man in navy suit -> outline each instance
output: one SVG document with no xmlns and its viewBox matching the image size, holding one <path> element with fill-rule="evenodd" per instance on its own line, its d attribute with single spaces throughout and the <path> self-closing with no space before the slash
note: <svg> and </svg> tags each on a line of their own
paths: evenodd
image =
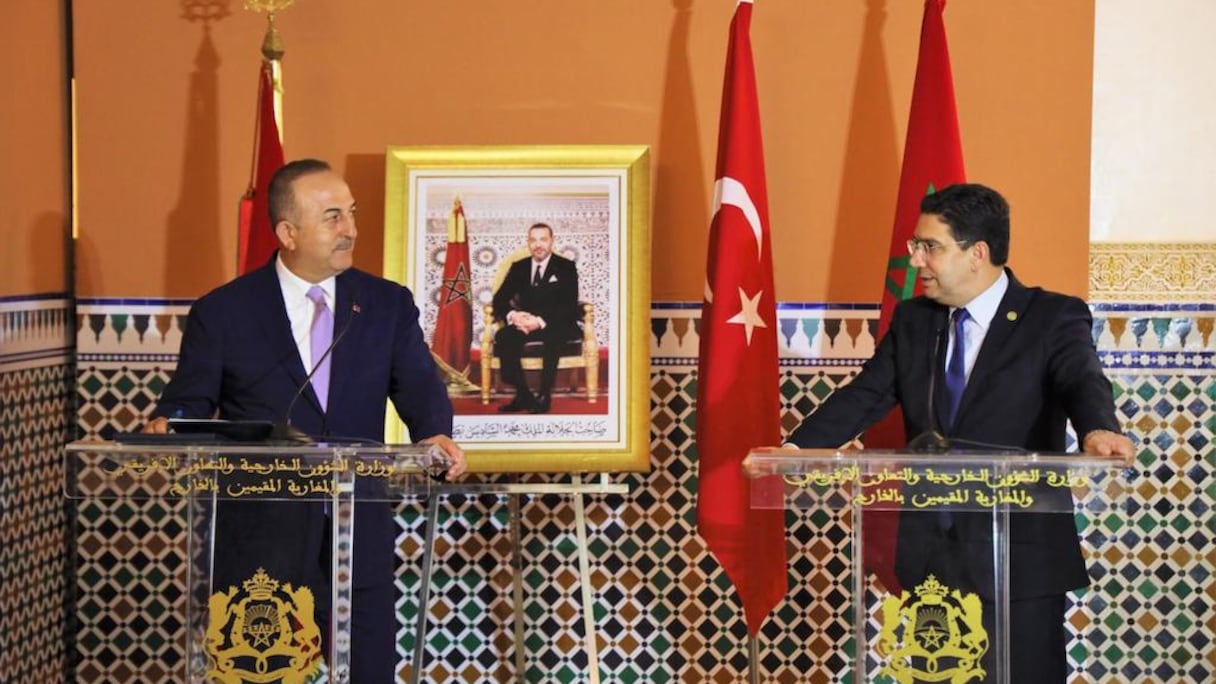
<svg viewBox="0 0 1216 684">
<path fill-rule="evenodd" d="M 500 360 L 503 380 L 515 388 L 515 398 L 498 408 L 504 412 L 546 413 L 551 407 L 550 394 L 555 377 L 562 346 L 579 336 L 578 272 L 574 262 L 552 252 L 554 238 L 552 227 L 543 223 L 536 223 L 528 229 L 528 246 L 531 256 L 513 263 L 493 298 L 494 316 L 502 325 L 495 335 L 494 353 Z M 524 345 L 537 340 L 543 345 L 542 368 L 538 389 L 535 395 L 528 388 L 521 365 L 521 356 Z"/>
<path fill-rule="evenodd" d="M 378 441 L 383 438 L 386 401 L 390 399 L 416 441 L 438 444 L 450 457 L 449 480 L 465 471 L 465 456 L 452 439 L 452 406 L 423 339 L 418 312 L 409 289 L 353 268 L 356 204 L 346 183 L 326 162 L 300 159 L 277 170 L 267 194 L 279 250 L 271 263 L 209 292 L 192 306 L 185 330 L 178 365 L 145 431 L 166 432 L 167 417 L 284 420 L 309 435 L 336 441 Z M 319 503 L 248 502 L 225 504 L 218 510 L 214 587 L 239 586 L 260 567 L 276 580 L 312 587 L 323 623 L 329 600 L 327 514 Z M 352 682 L 385 683 L 395 681 L 395 604 L 393 592 L 394 523 L 388 502 L 357 503 L 352 622 Z M 332 321 L 331 345 L 309 339 L 313 317 L 328 307 Z M 327 346 L 330 350 L 328 389 L 322 395 L 308 376 Z"/>
<path fill-rule="evenodd" d="M 889 330 L 856 378 L 837 390 L 789 436 L 788 442 L 803 448 L 834 448 L 856 437 L 899 403 L 908 437 L 937 433 L 961 445 L 980 443 L 1014 449 L 1057 453 L 1065 449 L 1065 422 L 1070 419 L 1085 453 L 1133 458 L 1132 442 L 1118 432 L 1110 383 L 1104 375 L 1091 338 L 1091 315 L 1083 300 L 1022 285 L 1005 266 L 1009 243 L 1009 208 L 1003 197 L 988 187 L 967 184 L 951 186 L 923 198 L 918 224 L 908 246 L 925 294 L 897 305 Z M 1065 593 L 1089 585 L 1072 514 L 1016 514 L 1011 521 L 1011 586 L 1012 682 L 1066 682 Z M 904 587 L 916 587 L 931 573 L 947 585 L 978 593 L 984 601 L 985 621 L 992 615 L 991 519 L 983 513 L 903 513 L 896 553 L 896 573 Z M 1053 493 L 1072 508 L 1068 490 Z M 986 656 L 985 669 L 992 675 L 992 648 Z"/>
</svg>

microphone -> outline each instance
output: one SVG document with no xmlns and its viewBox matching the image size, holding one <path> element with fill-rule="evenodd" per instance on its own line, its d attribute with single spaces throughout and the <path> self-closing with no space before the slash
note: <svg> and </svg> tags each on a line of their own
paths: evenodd
<svg viewBox="0 0 1216 684">
<path fill-rule="evenodd" d="M 951 442 L 936 429 L 937 421 L 935 413 L 935 394 L 939 363 L 938 359 L 942 337 L 945 330 L 945 323 L 940 320 L 934 335 L 933 353 L 931 357 L 928 390 L 928 429 L 912 438 L 906 445 L 907 451 L 930 453 L 943 453 L 951 447 Z"/>
<path fill-rule="evenodd" d="M 936 328 L 928 388 L 928 402 L 927 406 L 929 429 L 913 437 L 905 446 L 908 451 L 922 453 L 944 453 L 953 449 L 969 449 L 977 451 L 1006 451 L 1020 453 L 1029 453 L 1026 449 L 1020 446 L 985 442 L 956 437 L 948 438 L 936 429 L 937 423 L 935 408 L 935 393 L 940 365 L 938 357 L 942 338 L 945 331 L 945 322 L 941 322 Z"/>
<path fill-rule="evenodd" d="M 361 313 L 361 308 L 353 295 L 350 310 L 351 314 L 320 357 L 309 371 L 305 379 L 297 388 L 288 404 L 282 421 L 274 425 L 269 440 L 274 441 L 307 444 L 314 442 L 313 438 L 291 424 L 291 416 L 294 406 L 303 394 L 306 388 L 310 386 L 312 378 L 326 359 L 331 355 L 338 344 L 349 330 L 357 314 Z"/>
</svg>

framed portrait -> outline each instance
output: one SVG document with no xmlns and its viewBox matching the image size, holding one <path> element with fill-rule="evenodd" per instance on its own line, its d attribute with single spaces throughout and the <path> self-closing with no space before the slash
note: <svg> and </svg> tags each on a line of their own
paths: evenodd
<svg viewBox="0 0 1216 684">
<path fill-rule="evenodd" d="M 647 146 L 424 146 L 387 149 L 384 275 L 413 291 L 425 339 L 444 379 L 455 410 L 454 437 L 467 452 L 471 472 L 597 472 L 642 471 L 649 468 L 650 412 L 648 323 L 650 302 L 649 151 Z M 390 406 L 387 440 L 408 441 L 406 429 Z"/>
</svg>

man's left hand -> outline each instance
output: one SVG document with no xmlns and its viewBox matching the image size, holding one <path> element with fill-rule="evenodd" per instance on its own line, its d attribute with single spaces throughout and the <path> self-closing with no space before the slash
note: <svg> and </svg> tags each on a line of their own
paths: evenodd
<svg viewBox="0 0 1216 684">
<path fill-rule="evenodd" d="M 1131 466 L 1134 461 L 1135 455 L 1134 447 L 1130 439 L 1121 434 L 1106 430 L 1096 430 L 1086 433 L 1082 446 L 1084 453 L 1091 455 L 1106 456 L 1122 456 L 1126 466 Z"/>
<path fill-rule="evenodd" d="M 450 437 L 446 435 L 436 435 L 423 440 L 421 444 L 433 444 L 438 446 L 446 453 L 450 462 L 446 472 L 446 480 L 451 481 L 464 474 L 467 468 L 467 462 L 465 454 L 459 445 Z"/>
</svg>

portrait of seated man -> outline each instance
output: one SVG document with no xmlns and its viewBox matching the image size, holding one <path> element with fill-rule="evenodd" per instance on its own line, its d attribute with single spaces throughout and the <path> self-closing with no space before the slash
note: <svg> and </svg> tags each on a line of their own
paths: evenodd
<svg viewBox="0 0 1216 684">
<path fill-rule="evenodd" d="M 502 380 L 514 388 L 515 394 L 511 401 L 499 407 L 502 412 L 547 413 L 551 406 L 551 392 L 557 372 L 562 346 L 571 339 L 580 336 L 578 322 L 581 316 L 578 295 L 578 272 L 574 261 L 553 253 L 554 239 L 553 229 L 546 223 L 536 223 L 528 228 L 527 244 L 530 255 L 513 263 L 493 297 L 494 318 L 501 326 L 494 336 L 494 355 L 500 359 Z M 524 345 L 533 342 L 539 342 L 543 345 L 541 377 L 534 393 L 529 386 L 522 367 L 521 358 Z"/>
</svg>

